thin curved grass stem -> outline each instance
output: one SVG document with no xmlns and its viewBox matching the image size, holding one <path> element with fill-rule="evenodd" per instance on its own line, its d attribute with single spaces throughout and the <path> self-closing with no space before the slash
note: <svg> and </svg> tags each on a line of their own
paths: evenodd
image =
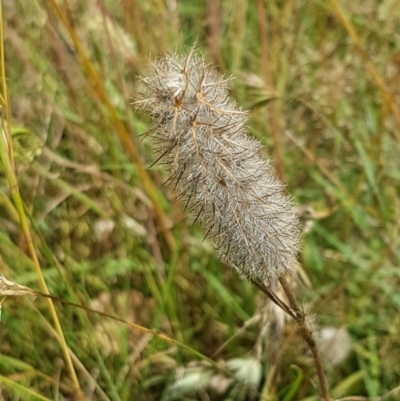
<svg viewBox="0 0 400 401">
<path fill-rule="evenodd" d="M 45 280 L 43 276 L 32 238 L 22 198 L 21 198 L 17 181 L 7 149 L 11 144 L 11 142 L 7 140 L 9 137 L 5 129 L 4 123 L 2 120 L 1 122 L 3 126 L 1 132 L 0 148 L 1 160 L 3 164 L 12 199 L 16 210 L 18 214 L 20 224 L 31 259 L 38 278 L 40 287 L 43 293 L 49 293 Z M 75 391 L 77 398 L 81 394 L 80 385 L 71 359 L 69 351 L 58 316 L 53 303 L 50 299 L 47 300 L 49 311 L 58 334 L 58 337 Z"/>
<path fill-rule="evenodd" d="M 3 114 L 0 117 L 0 158 L 9 188 L 10 194 L 19 219 L 19 223 L 36 273 L 38 278 L 40 287 L 43 293 L 49 293 L 45 280 L 43 276 L 38 258 L 32 238 L 26 213 L 23 200 L 20 194 L 18 183 L 15 170 L 12 141 L 11 136 L 11 115 L 9 103 L 9 97 L 6 79 L 4 56 L 4 44 L 2 10 L 0 3 L 0 54 L 1 92 L 0 107 Z M 73 365 L 71 357 L 57 313 L 53 303 L 51 299 L 47 299 L 48 307 L 51 316 L 57 333 L 63 355 L 73 384 L 74 394 L 77 400 L 83 399 L 79 381 Z"/>
</svg>

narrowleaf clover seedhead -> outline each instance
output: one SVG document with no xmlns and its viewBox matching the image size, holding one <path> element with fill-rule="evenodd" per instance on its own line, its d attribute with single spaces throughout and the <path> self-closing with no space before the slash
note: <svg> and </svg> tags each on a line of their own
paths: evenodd
<svg viewBox="0 0 400 401">
<path fill-rule="evenodd" d="M 284 186 L 277 178 L 269 162 L 260 156 L 261 144 L 247 135 L 246 128 L 248 113 L 243 111 L 228 97 L 228 80 L 213 70 L 192 48 L 187 56 L 169 55 L 154 62 L 149 76 L 142 79 L 145 88 L 140 100 L 135 103 L 148 113 L 152 120 L 153 126 L 149 132 L 154 139 L 159 160 L 167 166 L 169 174 L 169 182 L 179 190 L 179 195 L 204 229 L 207 237 L 212 239 L 224 262 L 235 269 L 244 278 L 268 283 L 271 279 L 293 270 L 296 262 L 300 240 L 299 222 L 289 197 L 284 194 Z"/>
</svg>

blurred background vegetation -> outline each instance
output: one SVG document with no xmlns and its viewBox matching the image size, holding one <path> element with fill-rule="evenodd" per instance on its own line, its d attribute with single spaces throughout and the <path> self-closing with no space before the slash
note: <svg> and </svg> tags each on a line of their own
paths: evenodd
<svg viewBox="0 0 400 401">
<path fill-rule="evenodd" d="M 211 244 L 185 214 L 170 187 L 163 186 L 166 176 L 161 165 L 148 169 L 154 159 L 150 142 L 141 140 L 149 122 L 129 104 L 140 89 L 139 75 L 146 75 L 150 59 L 172 51 L 184 52 L 197 41 L 199 51 L 222 73 L 236 77 L 231 86 L 232 97 L 245 108 L 252 108 L 248 132 L 260 140 L 292 196 L 304 221 L 304 242 L 297 290 L 320 328 L 332 398 L 400 400 L 400 110 L 400 8 L 398 0 L 355 0 L 351 2 L 332 0 L 190 0 L 7 0 L 2 2 L 6 74 L 11 106 L 11 132 L 19 191 L 23 200 L 41 271 L 51 294 L 138 324 L 138 329 L 55 301 L 55 307 L 71 354 L 83 400 L 316 400 L 313 366 L 294 324 L 288 320 L 278 336 L 263 334 L 261 308 L 267 302 L 261 294 L 221 264 Z M 67 368 L 47 303 L 43 298 L 9 297 L 4 301 L 0 334 L 0 393 L 3 400 L 78 400 L 77 384 Z M 0 182 L 0 273 L 21 284 L 40 290 L 39 281 L 4 173 Z M 151 334 L 140 327 L 157 330 Z"/>
</svg>

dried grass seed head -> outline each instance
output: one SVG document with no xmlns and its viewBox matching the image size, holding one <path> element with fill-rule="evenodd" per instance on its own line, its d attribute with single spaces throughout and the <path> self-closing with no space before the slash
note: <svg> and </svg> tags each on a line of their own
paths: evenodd
<svg viewBox="0 0 400 401">
<path fill-rule="evenodd" d="M 187 57 L 172 55 L 155 61 L 149 77 L 143 79 L 145 89 L 141 100 L 136 103 L 152 117 L 153 126 L 150 132 L 154 137 L 159 160 L 168 166 L 170 183 L 179 189 L 179 194 L 206 232 L 206 236 L 213 240 L 223 260 L 243 277 L 264 282 L 293 270 L 296 262 L 300 238 L 298 219 L 288 198 L 283 192 L 283 185 L 276 177 L 268 161 L 263 160 L 260 155 L 261 144 L 247 135 L 245 126 L 249 115 L 228 98 L 228 80 L 216 72 L 192 49 Z"/>
</svg>

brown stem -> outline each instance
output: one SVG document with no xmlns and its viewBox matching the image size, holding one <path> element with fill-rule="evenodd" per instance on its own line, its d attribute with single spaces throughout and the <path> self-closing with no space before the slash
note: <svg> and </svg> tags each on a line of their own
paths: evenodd
<svg viewBox="0 0 400 401">
<path fill-rule="evenodd" d="M 250 282 L 257 287 L 264 293 L 268 296 L 271 301 L 273 302 L 292 317 L 297 320 L 297 317 L 296 313 L 277 296 L 269 287 L 264 284 L 251 279 L 249 279 Z"/>
<path fill-rule="evenodd" d="M 315 329 L 300 304 L 296 299 L 292 289 L 286 279 L 282 276 L 279 276 L 279 281 L 289 300 L 290 307 L 292 308 L 296 315 L 295 319 L 299 326 L 300 331 L 312 354 L 319 382 L 321 398 L 325 401 L 330 401 L 325 373 L 323 368 L 320 354 L 316 342 Z"/>
</svg>

